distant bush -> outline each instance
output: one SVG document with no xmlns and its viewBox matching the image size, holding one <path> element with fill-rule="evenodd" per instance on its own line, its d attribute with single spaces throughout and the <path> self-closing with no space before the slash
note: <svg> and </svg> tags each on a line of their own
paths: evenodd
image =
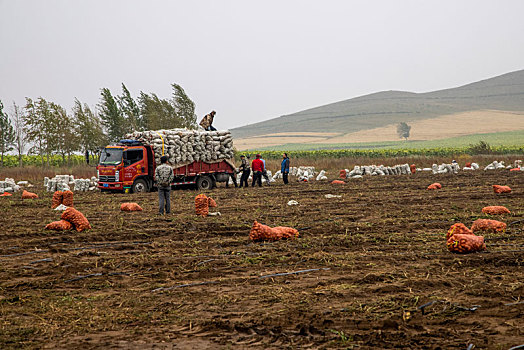
<svg viewBox="0 0 524 350">
<path fill-rule="evenodd" d="M 490 145 L 486 142 L 481 140 L 476 144 L 470 144 L 468 148 L 469 152 L 467 153 L 472 154 L 482 154 L 480 155 L 487 154 L 492 154 L 494 153 Z"/>
</svg>

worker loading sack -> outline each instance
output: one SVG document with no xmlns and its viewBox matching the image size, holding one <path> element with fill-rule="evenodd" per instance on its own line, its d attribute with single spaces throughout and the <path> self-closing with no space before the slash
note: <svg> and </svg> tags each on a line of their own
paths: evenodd
<svg viewBox="0 0 524 350">
<path fill-rule="evenodd" d="M 201 160 L 208 163 L 214 163 L 224 159 L 230 159 L 234 157 L 233 144 L 233 139 L 229 131 L 203 131 L 183 129 L 172 129 L 166 130 L 134 132 L 126 135 L 127 138 L 137 140 L 152 146 L 154 151 L 157 164 L 160 164 L 160 157 L 164 155 L 168 156 L 168 162 L 174 166 L 179 166 Z"/>
</svg>

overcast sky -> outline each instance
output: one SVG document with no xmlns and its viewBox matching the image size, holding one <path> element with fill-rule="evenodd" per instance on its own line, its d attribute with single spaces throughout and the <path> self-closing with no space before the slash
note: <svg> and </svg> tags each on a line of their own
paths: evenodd
<svg viewBox="0 0 524 350">
<path fill-rule="evenodd" d="M 26 97 L 43 97 L 70 109 L 75 97 L 93 107 L 98 103 L 101 88 L 106 87 L 118 95 L 123 81 L 135 97 L 140 91 L 157 93 L 162 99 L 171 96 L 170 83 L 180 83 L 196 104 L 199 118 L 214 108 L 217 112 L 215 126 L 220 129 L 231 128 L 382 90 L 399 90 L 422 92 L 458 86 L 524 68 L 524 0 L 425 0 L 341 1 L 277 0 L 252 1 L 246 0 L 150 1 L 70 0 L 0 0 L 0 99 L 9 107 L 13 101 L 22 106 Z"/>
</svg>

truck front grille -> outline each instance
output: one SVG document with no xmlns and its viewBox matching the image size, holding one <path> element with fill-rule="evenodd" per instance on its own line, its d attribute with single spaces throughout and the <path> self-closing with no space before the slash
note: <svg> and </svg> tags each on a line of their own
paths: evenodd
<svg viewBox="0 0 524 350">
<path fill-rule="evenodd" d="M 99 178 L 99 182 L 116 182 L 115 176 L 113 175 L 108 176 L 102 175 L 100 175 Z"/>
</svg>

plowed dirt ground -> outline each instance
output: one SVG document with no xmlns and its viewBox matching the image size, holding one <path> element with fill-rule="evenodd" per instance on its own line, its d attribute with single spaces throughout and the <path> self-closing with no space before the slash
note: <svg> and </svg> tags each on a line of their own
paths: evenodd
<svg viewBox="0 0 524 350">
<path fill-rule="evenodd" d="M 0 348 L 62 348 L 73 349 L 106 348 L 166 349 L 177 348 L 355 348 L 466 349 L 470 343 L 477 349 L 504 349 L 524 343 L 524 173 L 478 171 L 451 176 L 420 174 L 412 176 L 369 177 L 339 185 L 311 182 L 249 189 L 219 188 L 205 193 L 215 199 L 222 216 L 203 218 L 194 216 L 194 198 L 199 192 L 181 189 L 172 193 L 173 213 L 166 217 L 156 215 L 157 193 L 135 194 L 75 193 L 75 207 L 85 214 L 93 227 L 92 231 L 58 233 L 44 230 L 45 224 L 59 219 L 60 213 L 50 209 L 52 195 L 37 188 L 40 199 L 22 201 L 18 195 L 0 200 Z M 486 205 L 505 205 L 513 214 L 495 217 L 509 224 L 505 234 L 485 234 L 487 251 L 461 256 L 446 251 L 445 233 L 455 221 L 470 226 L 475 219 L 487 217 L 480 211 Z M 253 220 L 273 226 L 291 226 L 301 231 L 298 240 L 253 244 L 248 237 Z M 120 212 L 121 202 L 139 202 L 144 212 Z M 509 185 L 514 192 L 495 196 L 492 184 Z M 426 187 L 437 180 L 444 189 L 427 192 Z M 298 206 L 286 205 L 291 198 L 299 202 Z M 325 194 L 337 194 L 343 197 L 326 199 Z"/>
</svg>

